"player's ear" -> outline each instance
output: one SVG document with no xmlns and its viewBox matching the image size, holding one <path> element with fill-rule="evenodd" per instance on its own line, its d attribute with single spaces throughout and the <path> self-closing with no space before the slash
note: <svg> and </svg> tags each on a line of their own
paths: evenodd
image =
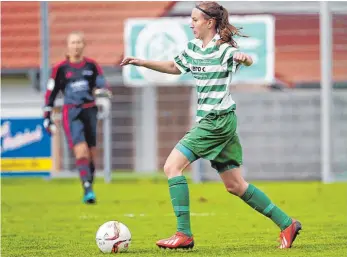
<svg viewBox="0 0 347 257">
<path fill-rule="evenodd" d="M 213 20 L 214 21 L 213 19 L 209 19 L 207 23 L 208 28 L 211 29 L 213 26 L 213 22 L 214 24 Z"/>
</svg>

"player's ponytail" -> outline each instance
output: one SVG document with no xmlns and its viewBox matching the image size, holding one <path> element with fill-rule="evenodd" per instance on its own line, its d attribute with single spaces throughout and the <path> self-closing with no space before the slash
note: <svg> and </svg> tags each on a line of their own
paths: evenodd
<svg viewBox="0 0 347 257">
<path fill-rule="evenodd" d="M 226 42 L 234 47 L 238 47 L 234 39 L 234 35 L 235 36 L 247 37 L 239 32 L 243 28 L 237 28 L 229 23 L 229 15 L 227 10 L 222 6 L 215 2 L 206 1 L 198 4 L 196 7 L 198 9 L 202 12 L 205 19 L 210 19 L 212 18 L 216 20 L 215 28 L 217 32 L 220 36 L 220 40 L 216 44 L 220 45 Z"/>
<path fill-rule="evenodd" d="M 228 43 L 234 47 L 238 47 L 233 37 L 236 35 L 237 36 L 245 36 L 240 33 L 241 28 L 237 28 L 229 23 L 229 15 L 227 10 L 223 7 L 222 8 L 222 14 L 221 21 L 218 23 L 217 21 L 217 25 L 218 25 L 216 29 L 220 36 L 219 44 Z"/>
</svg>

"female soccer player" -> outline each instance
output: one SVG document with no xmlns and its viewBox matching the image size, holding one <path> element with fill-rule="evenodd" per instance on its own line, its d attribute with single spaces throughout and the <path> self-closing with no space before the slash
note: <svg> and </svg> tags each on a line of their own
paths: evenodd
<svg viewBox="0 0 347 257">
<path fill-rule="evenodd" d="M 83 202 L 89 204 L 97 202 L 92 187 L 95 169 L 96 146 L 97 108 L 93 91 L 95 95 L 102 94 L 110 97 L 111 95 L 102 70 L 96 62 L 83 56 L 85 45 L 84 35 L 80 32 L 74 32 L 68 35 L 67 42 L 67 46 L 68 52 L 65 60 L 61 62 L 52 69 L 51 77 L 48 82 L 47 89 L 45 96 L 44 121 L 44 125 L 49 134 L 54 126 L 51 116 L 51 112 L 54 105 L 54 101 L 60 90 L 64 95 L 64 102 L 62 111 L 63 117 L 63 126 L 69 146 L 72 148 L 76 159 L 76 165 L 79 172 L 84 191 Z"/>
<path fill-rule="evenodd" d="M 199 158 L 210 160 L 212 167 L 217 170 L 228 192 L 239 197 L 251 207 L 272 220 L 280 229 L 281 248 L 290 248 L 301 227 L 301 223 L 291 218 L 273 203 L 263 192 L 253 185 L 246 182 L 241 174 L 242 150 L 237 132 L 237 121 L 235 111 L 235 103 L 230 95 L 228 87 L 233 73 L 235 73 L 240 65 L 248 66 L 252 65 L 252 58 L 248 55 L 237 51 L 237 46 L 233 38 L 234 35 L 240 35 L 239 30 L 229 23 L 227 10 L 215 2 L 202 2 L 193 9 L 191 17 L 192 21 L 191 25 L 195 38 L 189 42 L 185 50 L 171 61 L 151 61 L 143 60 L 132 57 L 126 57 L 120 65 L 132 64 L 165 73 L 176 74 L 191 72 L 194 77 L 198 94 L 198 109 L 196 115 L 197 124 L 182 138 L 169 155 L 164 166 L 164 171 L 168 178 L 169 190 L 174 211 L 177 218 L 177 233 L 170 238 L 159 240 L 156 244 L 162 248 L 192 248 L 194 244 L 190 223 L 189 194 L 186 178 L 182 175 L 182 171 L 191 163 Z"/>
</svg>

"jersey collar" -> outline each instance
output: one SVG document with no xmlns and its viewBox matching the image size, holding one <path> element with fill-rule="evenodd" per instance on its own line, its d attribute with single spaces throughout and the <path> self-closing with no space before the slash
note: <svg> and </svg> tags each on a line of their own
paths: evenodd
<svg viewBox="0 0 347 257">
<path fill-rule="evenodd" d="M 202 48 L 203 44 L 202 40 L 200 40 L 200 46 L 202 50 L 204 50 L 208 48 L 210 48 L 216 45 L 217 41 L 220 39 L 220 35 L 219 34 L 215 34 L 215 35 L 211 40 L 206 46 L 206 47 L 203 48 L 203 46 Z"/>
</svg>

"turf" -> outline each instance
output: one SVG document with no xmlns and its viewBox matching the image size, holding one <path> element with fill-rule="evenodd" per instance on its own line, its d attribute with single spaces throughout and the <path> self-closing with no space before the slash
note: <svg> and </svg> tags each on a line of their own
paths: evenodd
<svg viewBox="0 0 347 257">
<path fill-rule="evenodd" d="M 164 180 L 148 178 L 135 180 L 123 179 L 105 185 L 100 178 L 95 186 L 99 204 L 92 206 L 87 206 L 81 203 L 81 188 L 77 179 L 57 179 L 50 181 L 39 179 L 2 179 L 2 250 L 2 256 L 35 257 L 46 256 L 75 256 L 104 256 L 98 249 L 95 242 L 95 234 L 99 225 L 109 220 L 118 220 L 126 224 L 132 233 L 132 244 L 125 256 L 263 256 L 347 256 L 347 184 L 343 183 L 324 185 L 318 182 L 286 183 L 254 183 L 261 189 L 266 192 L 275 203 L 302 222 L 303 230 L 295 242 L 293 248 L 284 250 L 277 249 L 278 228 L 269 220 L 250 208 L 239 199 L 228 194 L 220 183 L 190 184 L 192 221 L 192 227 L 196 242 L 194 250 L 160 250 L 155 245 L 155 240 L 172 235 L 175 230 L 175 220 L 169 198 L 167 185 Z"/>
</svg>

